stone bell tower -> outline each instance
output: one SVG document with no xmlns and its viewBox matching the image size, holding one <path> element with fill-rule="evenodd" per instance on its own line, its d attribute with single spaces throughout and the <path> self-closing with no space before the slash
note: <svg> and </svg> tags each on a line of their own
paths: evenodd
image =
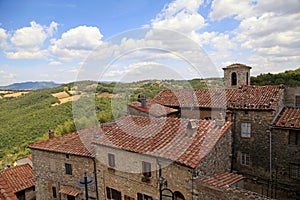
<svg viewBox="0 0 300 200">
<path fill-rule="evenodd" d="M 223 67 L 224 73 L 224 84 L 225 88 L 237 88 L 240 86 L 246 85 L 250 85 L 250 69 L 252 68 L 243 64 L 235 63 L 236 64 L 232 64 L 224 68 Z"/>
</svg>

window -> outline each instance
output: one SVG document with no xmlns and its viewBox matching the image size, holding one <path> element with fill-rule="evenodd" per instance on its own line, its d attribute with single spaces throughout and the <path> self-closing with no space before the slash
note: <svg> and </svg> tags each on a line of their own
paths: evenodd
<svg viewBox="0 0 300 200">
<path fill-rule="evenodd" d="M 106 187 L 107 197 L 107 199 L 112 200 L 121 200 L 121 192 L 118 191 L 112 188 Z"/>
<path fill-rule="evenodd" d="M 295 179 L 299 179 L 300 181 L 300 164 L 296 164 L 292 163 L 290 165 L 290 178 Z"/>
<path fill-rule="evenodd" d="M 52 194 L 53 198 L 57 198 L 57 196 L 56 187 L 52 186 Z"/>
<path fill-rule="evenodd" d="M 124 200 L 136 200 L 134 198 L 126 195 L 124 195 Z"/>
<path fill-rule="evenodd" d="M 295 105 L 296 107 L 300 107 L 300 96 L 295 96 Z"/>
<path fill-rule="evenodd" d="M 69 154 L 66 154 L 66 158 L 69 159 L 70 158 Z"/>
<path fill-rule="evenodd" d="M 151 177 L 151 163 L 143 161 L 142 164 L 142 172 L 145 177 Z"/>
<path fill-rule="evenodd" d="M 109 167 L 115 167 L 115 155 L 114 154 L 110 154 L 109 152 L 108 157 L 108 163 Z"/>
<path fill-rule="evenodd" d="M 152 200 L 154 199 L 150 196 L 144 194 L 138 193 L 137 194 L 137 200 Z"/>
<path fill-rule="evenodd" d="M 242 122 L 241 125 L 241 137 L 248 138 L 250 138 L 251 134 L 251 123 L 247 122 Z"/>
<path fill-rule="evenodd" d="M 234 71 L 231 75 L 231 85 L 233 86 L 237 85 L 237 75 Z"/>
<path fill-rule="evenodd" d="M 241 165 L 248 166 L 250 165 L 250 157 L 249 153 L 241 153 Z"/>
<path fill-rule="evenodd" d="M 249 85 L 249 73 L 247 71 L 246 76 L 246 85 Z"/>
<path fill-rule="evenodd" d="M 300 131 L 298 130 L 290 130 L 289 133 L 289 144 L 294 145 L 300 145 Z"/>
<path fill-rule="evenodd" d="M 67 195 L 67 200 L 75 200 L 75 196 L 69 195 Z"/>
<path fill-rule="evenodd" d="M 72 175 L 72 165 L 67 163 L 65 164 L 66 174 L 71 175 Z"/>
</svg>

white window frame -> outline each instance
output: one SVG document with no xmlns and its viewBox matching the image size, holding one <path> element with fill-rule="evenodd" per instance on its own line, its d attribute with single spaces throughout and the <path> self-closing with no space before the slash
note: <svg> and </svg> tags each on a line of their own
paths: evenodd
<svg viewBox="0 0 300 200">
<path fill-rule="evenodd" d="M 244 138 L 250 138 L 251 136 L 251 123 L 249 122 L 241 122 L 241 137 Z"/>
<path fill-rule="evenodd" d="M 241 155 L 240 164 L 244 166 L 250 166 L 250 154 L 248 153 L 242 152 Z"/>
</svg>

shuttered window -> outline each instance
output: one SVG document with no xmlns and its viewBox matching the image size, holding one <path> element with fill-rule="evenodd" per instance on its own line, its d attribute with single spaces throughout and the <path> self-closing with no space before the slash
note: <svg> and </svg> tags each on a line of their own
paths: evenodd
<svg viewBox="0 0 300 200">
<path fill-rule="evenodd" d="M 249 122 L 242 122 L 241 125 L 241 137 L 246 138 L 250 138 L 251 136 L 251 123 Z"/>
</svg>

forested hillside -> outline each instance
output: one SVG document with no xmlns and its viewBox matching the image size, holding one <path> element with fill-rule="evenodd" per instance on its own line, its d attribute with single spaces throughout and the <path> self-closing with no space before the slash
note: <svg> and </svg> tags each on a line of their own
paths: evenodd
<svg viewBox="0 0 300 200">
<path fill-rule="evenodd" d="M 261 74 L 256 77 L 251 77 L 251 84 L 254 85 L 278 85 L 283 84 L 289 86 L 300 86 L 300 68 L 299 68 L 295 70 L 289 70 L 281 73 L 275 74 L 268 73 L 266 74 Z"/>
</svg>

